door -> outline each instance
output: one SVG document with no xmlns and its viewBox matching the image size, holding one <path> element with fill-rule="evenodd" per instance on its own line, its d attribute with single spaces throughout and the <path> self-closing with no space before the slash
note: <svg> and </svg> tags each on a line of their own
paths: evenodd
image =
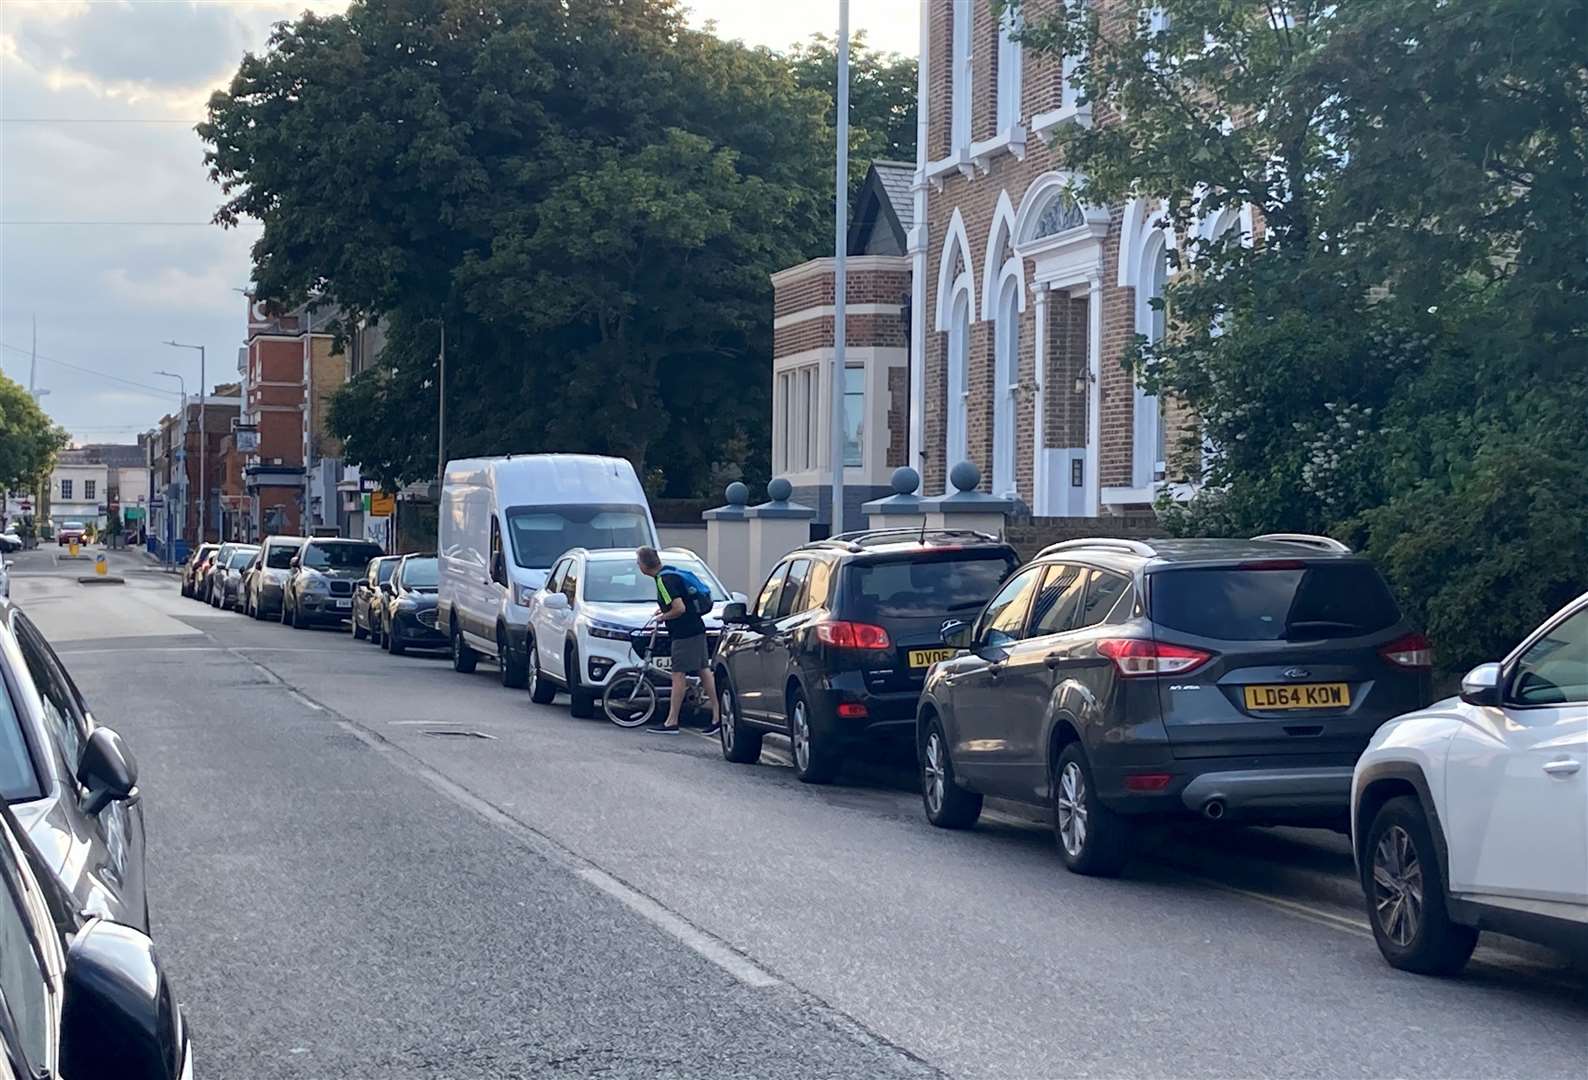
<svg viewBox="0 0 1588 1080">
<path fill-rule="evenodd" d="M 1033 598 L 1043 577 L 1043 565 L 1028 567 L 1012 577 L 989 602 L 978 619 L 973 632 L 972 657 L 951 684 L 954 731 L 949 733 L 954 770 L 987 794 L 1006 794 L 1008 777 L 1001 774 L 1009 763 L 1009 729 L 1013 722 L 1006 673 L 1015 648 L 1023 640 Z"/>
<path fill-rule="evenodd" d="M 532 608 L 531 625 L 537 662 L 541 670 L 560 677 L 562 666 L 562 642 L 556 635 L 553 611 L 549 610 L 543 601 L 548 596 L 561 593 L 563 578 L 571 559 L 561 559 L 556 562 L 549 572 L 545 583 L 541 588 L 538 600 Z"/>
<path fill-rule="evenodd" d="M 570 638 L 576 614 L 576 606 L 581 570 L 580 560 L 570 557 L 565 563 L 557 591 L 566 599 L 566 606 L 549 610 L 546 621 L 548 631 L 541 647 L 551 662 L 549 669 L 558 673 L 565 683 L 570 683 L 571 675 L 566 666 L 568 657 L 567 644 Z"/>
<path fill-rule="evenodd" d="M 1087 569 L 1071 564 L 1048 565 L 1034 598 L 1025 636 L 1012 648 L 1001 679 L 1003 706 L 990 714 L 988 723 L 1001 729 L 994 734 L 1006 744 L 999 760 L 1009 771 L 999 782 L 1018 798 L 1043 798 L 1046 790 L 1046 720 L 1053 689 L 1064 673 L 1060 665 L 1068 658 L 1071 632 L 1079 622 L 1088 581 Z"/>
<path fill-rule="evenodd" d="M 759 592 L 750 611 L 751 624 L 737 628 L 727 648 L 727 663 L 740 710 L 747 717 L 763 721 L 767 718 L 765 674 L 766 638 L 776 616 L 788 569 L 788 563 L 782 563 L 774 568 Z"/>
<path fill-rule="evenodd" d="M 1452 892 L 1588 904 L 1588 604 L 1546 625 L 1507 662 L 1504 670 L 1505 704 L 1497 708 L 1463 706 L 1467 722 L 1453 737 L 1448 750 L 1445 792 Z"/>
<path fill-rule="evenodd" d="M 809 620 L 805 595 L 812 564 L 808 557 L 790 560 L 776 608 L 761 645 L 760 682 L 762 689 L 761 705 L 770 721 L 779 722 L 787 720 L 787 685 L 790 674 L 799 667 L 798 647 L 799 631 Z"/>
</svg>

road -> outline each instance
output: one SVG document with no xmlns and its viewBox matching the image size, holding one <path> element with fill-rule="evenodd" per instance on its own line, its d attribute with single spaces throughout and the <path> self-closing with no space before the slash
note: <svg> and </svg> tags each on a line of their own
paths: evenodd
<svg viewBox="0 0 1588 1080">
<path fill-rule="evenodd" d="M 502 688 L 488 665 L 462 677 L 440 657 L 392 657 L 335 630 L 298 631 L 200 607 L 136 555 L 111 554 L 127 584 L 86 586 L 48 550 L 17 555 L 11 593 L 55 644 L 101 721 L 118 728 L 138 753 L 146 801 L 154 933 L 191 1011 L 204 1075 L 243 1078 L 791 1077 L 1390 1076 L 1581 1077 L 1588 1074 L 1588 975 L 1552 954 L 1487 937 L 1463 978 L 1442 981 L 1396 973 L 1381 962 L 1366 928 L 1343 839 L 1302 830 L 1175 830 L 1117 881 L 1086 880 L 1063 871 L 1048 830 L 1013 813 L 993 813 L 968 834 L 932 830 L 907 779 L 873 768 L 826 789 L 802 785 L 781 765 L 731 766 L 698 734 L 667 740 L 584 720 Z"/>
</svg>

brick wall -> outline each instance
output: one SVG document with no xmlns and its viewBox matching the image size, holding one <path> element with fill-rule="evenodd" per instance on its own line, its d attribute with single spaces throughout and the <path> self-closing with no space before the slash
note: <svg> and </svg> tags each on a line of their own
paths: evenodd
<svg viewBox="0 0 1588 1080">
<path fill-rule="evenodd" d="M 846 319 L 845 342 L 849 347 L 907 347 L 909 338 L 908 327 L 899 314 L 875 315 L 858 315 L 850 313 Z M 831 348 L 834 340 L 834 317 L 824 316 L 795 323 L 774 329 L 774 357 L 781 357 L 820 348 Z"/>
<path fill-rule="evenodd" d="M 848 269 L 846 287 L 848 304 L 902 304 L 910 293 L 910 273 L 907 260 L 900 256 L 901 269 L 892 270 L 860 270 L 851 265 Z M 834 306 L 835 292 L 832 270 L 802 275 L 792 282 L 774 286 L 774 318 L 781 318 L 807 309 Z"/>
<path fill-rule="evenodd" d="M 1033 558 L 1046 546 L 1066 540 L 1087 537 L 1103 537 L 1148 540 L 1166 535 L 1153 513 L 1148 512 L 1127 514 L 1095 519 L 1054 517 L 1034 518 L 1012 522 L 1006 527 L 1005 536 L 1025 560 Z"/>
<path fill-rule="evenodd" d="M 886 459 L 886 467 L 891 470 L 907 464 L 908 450 L 908 419 L 909 401 L 908 388 L 909 372 L 907 367 L 893 367 L 888 370 L 887 376 L 889 399 L 887 418 L 889 437 Z"/>
</svg>

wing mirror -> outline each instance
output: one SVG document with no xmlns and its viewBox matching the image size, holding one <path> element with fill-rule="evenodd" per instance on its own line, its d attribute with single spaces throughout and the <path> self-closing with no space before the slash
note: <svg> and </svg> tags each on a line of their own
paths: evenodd
<svg viewBox="0 0 1588 1080">
<path fill-rule="evenodd" d="M 1501 686 L 1501 664 L 1491 662 L 1478 665 L 1464 676 L 1461 683 L 1460 696 L 1461 700 L 1471 705 L 1483 707 L 1496 707 L 1502 703 Z"/>
<path fill-rule="evenodd" d="M 394 595 L 394 588 L 390 580 L 379 583 L 378 589 L 381 593 L 388 596 Z"/>
<path fill-rule="evenodd" d="M 491 565 L 491 577 L 498 584 L 507 585 L 508 578 L 504 554 L 499 550 L 492 556 Z"/>
<path fill-rule="evenodd" d="M 135 759 L 119 735 L 110 728 L 98 727 L 90 736 L 81 753 L 77 769 L 77 781 L 88 790 L 81 809 L 91 815 L 97 814 L 112 802 L 130 799 L 136 793 L 137 767 Z"/>
<path fill-rule="evenodd" d="M 174 1080 L 190 1066 L 188 1038 L 180 1009 L 149 938 L 135 929 L 95 918 L 73 935 L 66 958 L 64 1003 L 61 1019 L 61 1073 L 70 1076 L 116 1076 L 146 1080 Z"/>
<path fill-rule="evenodd" d="M 544 595 L 541 603 L 547 610 L 556 611 L 568 610 L 571 605 L 566 595 L 560 592 L 551 592 Z"/>
<path fill-rule="evenodd" d="M 289 568 L 294 569 L 300 568 L 301 560 L 299 556 L 294 555 L 289 562 Z"/>
<path fill-rule="evenodd" d="M 971 625 L 959 619 L 949 619 L 944 621 L 940 627 L 940 638 L 945 645 L 958 649 L 968 649 L 971 643 Z"/>
<path fill-rule="evenodd" d="M 722 617 L 723 625 L 749 625 L 752 621 L 748 613 L 747 604 L 742 600 L 736 600 L 724 606 Z"/>
</svg>

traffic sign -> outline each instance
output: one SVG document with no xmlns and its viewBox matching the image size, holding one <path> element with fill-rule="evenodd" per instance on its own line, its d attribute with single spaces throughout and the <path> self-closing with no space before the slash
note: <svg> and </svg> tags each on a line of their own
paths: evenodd
<svg viewBox="0 0 1588 1080">
<path fill-rule="evenodd" d="M 370 493 L 370 515 L 377 517 L 390 517 L 395 511 L 395 494 L 383 491 Z"/>
</svg>

